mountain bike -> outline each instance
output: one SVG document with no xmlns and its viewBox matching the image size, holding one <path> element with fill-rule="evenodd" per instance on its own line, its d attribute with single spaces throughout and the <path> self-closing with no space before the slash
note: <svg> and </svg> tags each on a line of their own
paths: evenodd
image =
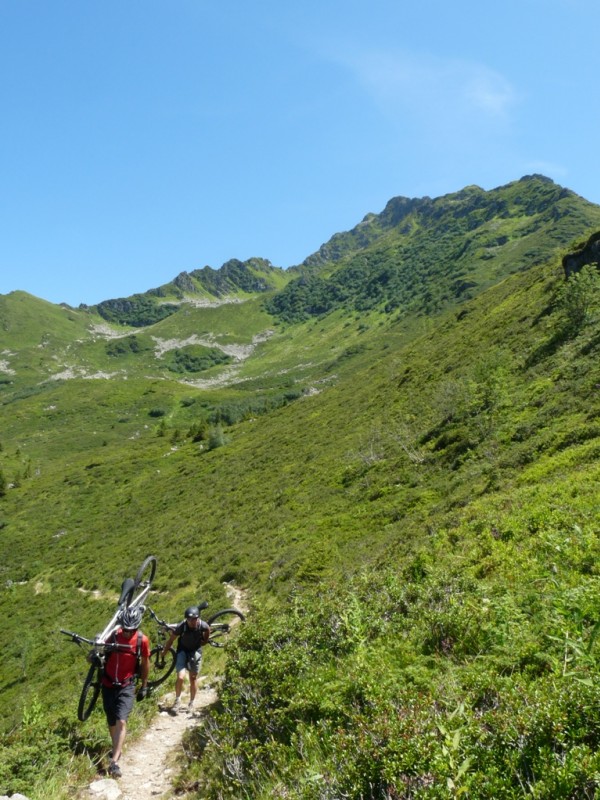
<svg viewBox="0 0 600 800">
<path fill-rule="evenodd" d="M 148 686 L 151 690 L 162 684 L 171 674 L 175 668 L 176 658 L 176 651 L 172 648 L 165 654 L 164 649 L 166 641 L 177 628 L 179 623 L 169 623 L 159 618 L 151 607 L 147 607 L 147 612 L 157 624 L 157 638 L 160 642 L 151 650 L 150 659 L 150 670 Z M 207 644 L 214 647 L 225 647 L 229 638 L 233 625 L 245 621 L 245 615 L 236 608 L 228 608 L 217 612 L 209 617 L 206 621 L 210 627 L 210 632 Z M 209 604 L 205 601 L 198 606 L 200 611 L 205 610 Z"/>
<path fill-rule="evenodd" d="M 60 629 L 61 633 L 70 637 L 72 642 L 81 647 L 86 644 L 92 647 L 87 656 L 90 662 L 90 666 L 83 685 L 78 705 L 78 720 L 86 721 L 95 707 L 101 688 L 102 675 L 107 654 L 114 650 L 121 649 L 129 650 L 129 646 L 120 646 L 108 640 L 118 628 L 123 611 L 128 608 L 142 607 L 150 592 L 156 569 L 156 557 L 148 556 L 143 562 L 134 579 L 128 578 L 123 581 L 116 611 L 104 630 L 93 639 L 88 638 L 74 632 Z"/>
</svg>

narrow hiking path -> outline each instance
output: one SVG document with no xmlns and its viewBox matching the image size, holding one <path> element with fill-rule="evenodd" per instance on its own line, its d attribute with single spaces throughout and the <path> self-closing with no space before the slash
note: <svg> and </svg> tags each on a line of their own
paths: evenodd
<svg viewBox="0 0 600 800">
<path fill-rule="evenodd" d="M 172 796 L 172 780 L 177 772 L 176 759 L 180 751 L 182 739 L 186 731 L 200 724 L 204 711 L 218 700 L 217 683 L 208 683 L 207 677 L 201 675 L 195 701 L 194 712 L 174 714 L 170 710 L 176 694 L 172 691 L 162 696 L 159 706 L 159 712 L 139 739 L 126 743 L 120 762 L 123 775 L 118 781 L 110 778 L 100 778 L 88 786 L 87 797 L 94 797 L 100 800 L 158 800 Z M 227 583 L 226 588 L 231 604 L 244 613 L 248 612 L 245 591 Z M 181 703 L 184 709 L 189 699 L 189 686 L 186 681 Z"/>
</svg>

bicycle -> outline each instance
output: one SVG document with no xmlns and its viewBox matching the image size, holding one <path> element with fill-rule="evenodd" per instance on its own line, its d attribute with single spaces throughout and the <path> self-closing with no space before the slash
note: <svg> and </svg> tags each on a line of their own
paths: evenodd
<svg viewBox="0 0 600 800">
<path fill-rule="evenodd" d="M 87 720 L 95 706 L 101 689 L 101 683 L 106 655 L 113 650 L 120 649 L 129 650 L 128 646 L 117 645 L 109 640 L 113 633 L 118 629 L 123 611 L 128 608 L 143 607 L 143 603 L 149 595 L 156 570 L 156 557 L 148 556 L 141 565 L 134 579 L 128 578 L 123 582 L 117 606 L 117 610 L 103 631 L 94 639 L 90 639 L 74 632 L 60 629 L 60 632 L 70 637 L 72 642 L 81 647 L 85 644 L 91 645 L 92 649 L 88 654 L 88 659 L 91 663 L 83 685 L 78 705 L 78 719 L 83 722 Z"/>
<path fill-rule="evenodd" d="M 175 668 L 176 658 L 176 652 L 171 648 L 165 655 L 164 650 L 165 642 L 176 629 L 178 624 L 168 623 L 158 617 L 152 608 L 148 607 L 147 611 L 157 624 L 159 644 L 152 648 L 150 656 L 150 673 L 148 683 L 148 687 L 152 690 L 163 683 L 171 674 Z M 213 647 L 221 648 L 226 646 L 232 627 L 237 623 L 245 621 L 245 615 L 236 608 L 226 608 L 215 613 L 206 620 L 210 628 L 209 638 L 207 644 Z M 204 601 L 198 607 L 200 611 L 208 609 L 208 602 Z"/>
<path fill-rule="evenodd" d="M 156 570 L 157 562 L 155 556 L 148 556 L 141 565 L 134 579 L 128 578 L 124 580 L 121 589 L 121 594 L 118 601 L 117 610 L 105 629 L 96 637 L 97 641 L 102 642 L 106 641 L 109 637 L 119 626 L 121 614 L 125 608 L 133 608 L 142 606 L 150 591 Z"/>
</svg>

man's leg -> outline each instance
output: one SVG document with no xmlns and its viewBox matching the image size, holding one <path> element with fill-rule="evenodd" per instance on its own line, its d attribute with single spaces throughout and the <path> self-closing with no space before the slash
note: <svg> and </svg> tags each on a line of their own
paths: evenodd
<svg viewBox="0 0 600 800">
<path fill-rule="evenodd" d="M 177 676 L 175 686 L 175 693 L 176 695 L 174 703 L 172 707 L 172 711 L 178 711 L 180 706 L 181 700 L 181 695 L 186 672 L 185 668 L 177 673 Z"/>
<path fill-rule="evenodd" d="M 186 673 L 186 653 L 180 650 L 176 655 L 176 662 L 175 666 L 177 675 L 175 686 L 175 696 L 176 694 L 175 702 L 172 709 L 176 712 L 179 708 L 184 681 Z"/>
<path fill-rule="evenodd" d="M 118 762 L 121 756 L 124 742 L 126 734 L 127 724 L 126 720 L 120 720 L 118 719 L 115 725 L 109 728 L 113 747 L 112 754 L 112 762 Z"/>
<path fill-rule="evenodd" d="M 180 698 L 182 691 L 186 672 L 185 668 L 177 673 L 177 676 L 175 688 L 176 699 Z"/>
<path fill-rule="evenodd" d="M 109 775 L 116 778 L 121 777 L 121 771 L 118 763 L 121 756 L 127 729 L 127 720 L 132 710 L 135 698 L 135 688 L 133 682 L 127 686 L 119 688 L 116 692 L 114 706 L 115 710 L 114 723 L 109 725 L 113 749 L 111 762 L 109 766 Z"/>
</svg>

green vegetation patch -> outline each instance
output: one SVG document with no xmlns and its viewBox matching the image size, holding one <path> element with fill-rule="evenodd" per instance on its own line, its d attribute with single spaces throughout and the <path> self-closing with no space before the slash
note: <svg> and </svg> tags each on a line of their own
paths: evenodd
<svg viewBox="0 0 600 800">
<path fill-rule="evenodd" d="M 546 261 L 576 235 L 583 215 L 588 226 L 600 224 L 598 209 L 590 204 L 583 208 L 576 197 L 542 176 L 531 176 L 488 193 L 474 186 L 443 198 L 410 200 L 395 197 L 380 215 L 372 215 L 351 232 L 337 235 L 302 267 L 296 269 L 301 274 L 268 302 L 267 309 L 285 322 L 297 322 L 341 308 L 363 312 L 378 308 L 387 312 L 434 314 L 448 307 L 462 303 L 507 275 Z M 557 214 L 563 223 L 556 225 Z"/>
<path fill-rule="evenodd" d="M 231 363 L 233 358 L 217 348 L 210 348 L 199 345 L 188 345 L 188 346 L 176 348 L 168 351 L 163 358 L 166 367 L 172 372 L 179 374 L 192 374 L 205 371 L 213 367 Z"/>
<path fill-rule="evenodd" d="M 151 325 L 171 315 L 179 309 L 179 305 L 159 302 L 147 295 L 137 294 L 130 297 L 103 301 L 94 308 L 100 316 L 109 323 L 128 325 L 134 327 L 141 327 Z"/>
</svg>

